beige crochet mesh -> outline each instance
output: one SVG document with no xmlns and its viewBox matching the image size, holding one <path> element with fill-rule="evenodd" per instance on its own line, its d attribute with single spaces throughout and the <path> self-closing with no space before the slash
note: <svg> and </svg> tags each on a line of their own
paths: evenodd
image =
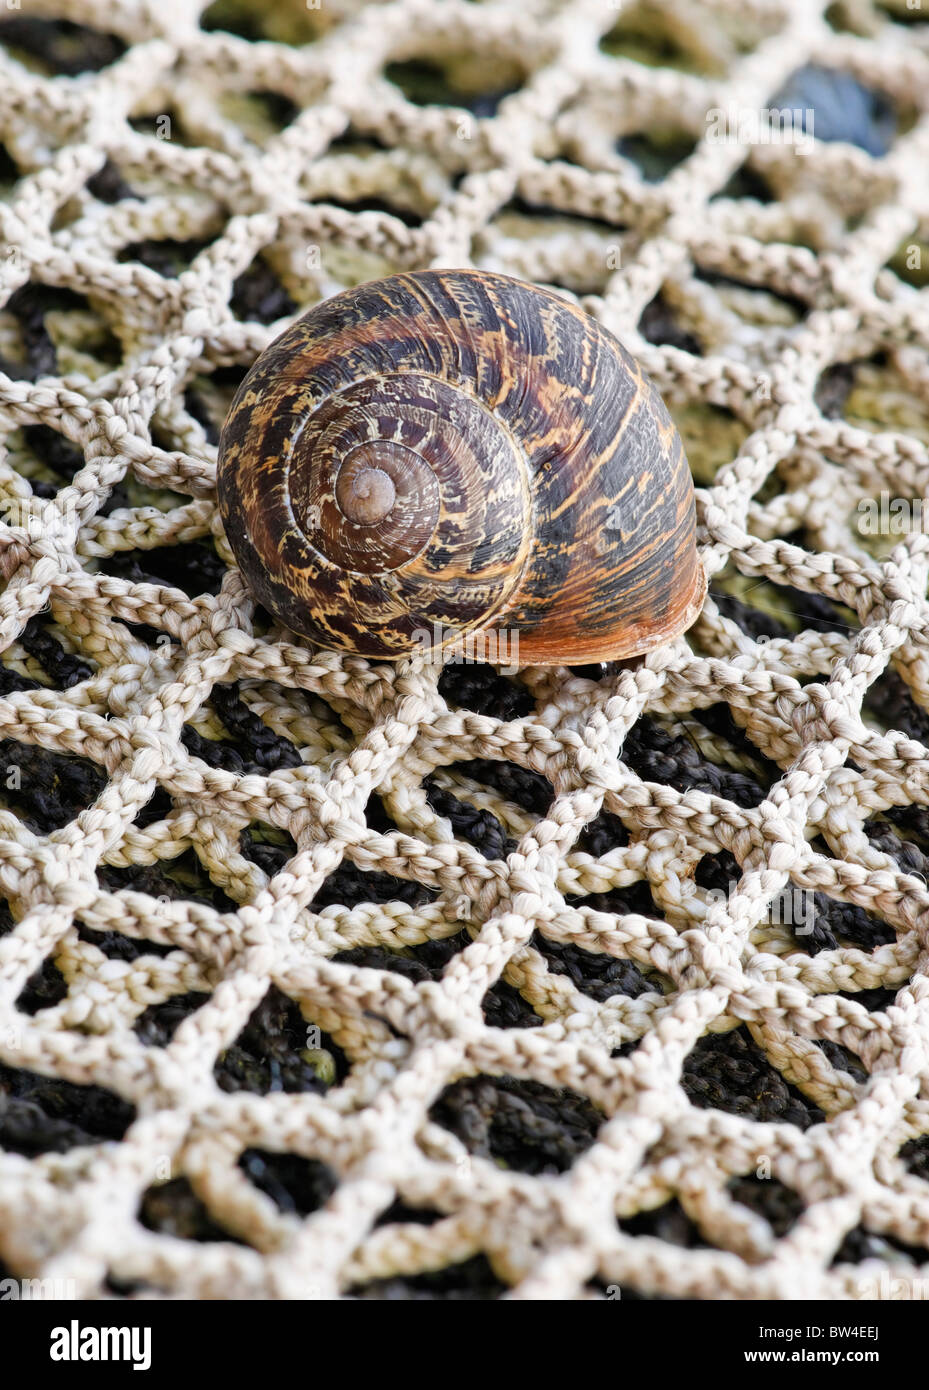
<svg viewBox="0 0 929 1390">
<path fill-rule="evenodd" d="M 604 1286 L 701 1298 L 851 1298 L 889 1272 L 914 1294 L 929 1233 L 929 1187 L 898 1155 L 929 1128 L 928 892 L 862 829 L 886 807 L 929 804 L 929 749 L 861 708 L 887 664 L 929 710 L 929 545 L 918 529 L 876 551 L 853 525 L 860 498 L 921 496 L 929 481 L 929 294 L 888 268 L 900 248 L 929 241 L 929 30 L 898 25 L 868 0 L 839 7 L 848 24 L 828 25 L 814 0 L 660 0 L 624 19 L 604 0 L 274 4 L 251 40 L 200 25 L 196 0 L 23 0 L 21 16 L 63 18 L 118 36 L 126 48 L 98 72 L 57 78 L 13 49 L 0 55 L 0 137 L 19 169 L 1 205 L 3 301 L 31 280 L 83 297 L 49 320 L 61 375 L 0 376 L 2 641 L 7 667 L 37 676 L 20 635 L 43 609 L 61 645 L 91 669 L 64 689 L 41 676 L 0 699 L 3 738 L 87 759 L 101 771 L 97 798 L 49 834 L 0 809 L 0 885 L 16 924 L 0 938 L 0 1060 L 7 1068 L 108 1090 L 136 1108 L 124 1137 L 36 1155 L 0 1152 L 0 1258 L 19 1275 L 70 1278 L 90 1298 L 121 1281 L 148 1296 L 322 1298 L 484 1256 L 511 1297 L 605 1297 Z M 576 298 L 638 354 L 681 423 L 698 472 L 702 553 L 712 593 L 691 634 L 640 662 L 598 673 L 525 668 L 514 679 L 532 710 L 509 720 L 469 711 L 438 692 L 439 672 L 418 660 L 389 667 L 311 649 L 258 616 L 231 562 L 214 506 L 215 447 L 184 393 L 194 380 L 222 416 L 224 368 L 246 366 L 283 326 L 235 316 L 232 285 L 260 256 L 301 309 L 347 284 L 408 267 L 477 264 L 549 284 Z M 432 1108 L 449 1083 L 476 1076 L 518 1078 L 585 1096 L 602 1120 L 595 1138 L 563 1172 L 520 1170 L 468 1149 Z M 886 158 L 843 143 L 746 145 L 707 139 L 707 109 L 761 106 L 807 62 L 837 67 L 890 97 L 905 116 Z M 221 1090 L 213 1072 L 273 983 L 345 1057 L 348 1075 L 313 1092 Z M 643 714 L 692 737 L 719 766 L 746 767 L 744 751 L 691 716 L 722 702 L 774 773 L 758 806 L 640 778 L 623 759 L 624 738 Z M 826 1120 L 804 1128 L 690 1103 L 679 1079 L 700 1036 L 741 1029 Z M 219 736 L 210 692 L 235 680 L 250 711 L 300 749 L 300 765 L 237 775 L 182 744 L 183 725 Z M 866 910 L 888 927 L 884 944 L 806 951 L 767 906 L 787 883 Z M 727 577 L 775 597 L 784 585 L 843 604 L 849 623 L 755 641 L 716 602 Z M 108 574 L 112 556 L 208 539 L 228 565 L 215 595 Z M 338 1184 L 312 1215 L 281 1209 L 240 1167 L 244 1149 L 323 1161 Z M 232 906 L 103 886 L 100 866 L 171 865 L 190 849 Z M 182 1175 L 231 1239 L 191 1241 L 138 1221 L 142 1192 Z M 597 1000 L 550 967 L 541 939 L 642 967 L 649 989 Z M 431 888 L 428 901 L 309 906 L 341 860 Z M 437 769 L 437 785 L 496 818 L 519 843 L 509 858 L 485 858 L 430 806 L 422 780 Z M 488 113 L 409 100 L 384 68 L 429 59 L 464 93 L 517 88 Z M 331 957 L 355 947 L 406 949 L 457 935 L 472 938 L 431 981 Z M 547 813 L 534 814 L 454 767 L 479 757 L 544 774 L 556 795 Z M 28 427 L 46 425 L 84 454 L 70 485 L 31 489 Z M 731 1178 L 757 1174 L 794 1190 L 805 1207 L 786 1235 L 734 1196 Z M 697 142 L 665 178 L 649 183 L 615 143 L 645 130 Z M 826 418 L 813 396 L 824 371 L 853 358 L 868 363 L 844 418 Z M 297 852 L 271 877 L 241 849 L 240 832 L 256 824 L 292 835 Z M 133 1026 L 146 1009 L 195 990 L 206 996 L 160 1047 Z M 674 1198 L 701 1235 L 687 1250 L 629 1225 Z M 500 979 L 532 1006 L 538 1026 L 490 1027 L 481 1002 Z M 638 321 L 657 293 L 701 351 L 647 342 Z M 693 881 L 702 856 L 732 853 L 742 874 L 724 903 Z M 30 977 L 51 958 L 68 986 L 58 1001 L 29 1013 L 16 1003 Z M 160 239 L 195 244 L 179 274 L 159 274 L 125 248 Z M 580 832 L 605 809 L 623 821 L 629 840 L 599 857 L 578 847 Z M 654 912 L 600 911 L 583 899 L 645 881 Z M 885 1238 L 887 1260 L 833 1261 L 844 1235 L 859 1227 Z M 103 202 L 86 188 L 108 157 L 142 198 Z M 745 161 L 776 195 L 766 203 L 720 193 Z M 81 928 L 152 944 L 130 959 L 112 959 Z M 248 100 L 257 91 L 297 108 L 283 131 Z M 669 67 L 635 60 L 636 35 L 660 34 Z M 376 791 L 391 827 L 370 828 L 364 808 Z M 856 1054 L 858 1070 L 838 1067 L 825 1042 Z M 129 505 L 99 510 L 120 483 Z M 884 1009 L 856 996 L 896 990 Z M 161 812 L 139 817 L 159 788 Z"/>
</svg>

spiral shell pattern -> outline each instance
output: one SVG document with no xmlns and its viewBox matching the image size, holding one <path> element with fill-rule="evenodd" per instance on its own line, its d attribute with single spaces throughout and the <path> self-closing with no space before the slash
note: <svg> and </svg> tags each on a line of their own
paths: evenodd
<svg viewBox="0 0 929 1390">
<path fill-rule="evenodd" d="M 388 277 L 336 295 L 300 318 L 261 354 L 236 394 L 220 443 L 219 499 L 230 543 L 251 589 L 284 624 L 320 643 L 371 657 L 396 658 L 418 647 L 442 646 L 480 631 L 517 630 L 521 662 L 608 660 L 647 649 L 690 623 L 702 602 L 705 582 L 696 558 L 692 485 L 679 438 L 655 390 L 615 339 L 567 300 L 511 278 L 478 271 L 429 271 Z"/>
</svg>

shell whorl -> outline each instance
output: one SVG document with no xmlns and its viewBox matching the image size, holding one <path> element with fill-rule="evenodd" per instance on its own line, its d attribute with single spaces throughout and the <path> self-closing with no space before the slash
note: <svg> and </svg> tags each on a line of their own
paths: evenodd
<svg viewBox="0 0 929 1390">
<path fill-rule="evenodd" d="M 704 577 L 696 559 L 692 486 L 677 434 L 656 392 L 615 339 L 567 300 L 511 278 L 477 271 L 426 271 L 364 284 L 325 301 L 293 324 L 260 356 L 237 392 L 220 441 L 219 498 L 229 540 L 251 589 L 288 626 L 323 644 L 373 657 L 397 657 L 431 634 L 442 644 L 477 630 L 517 629 L 521 661 L 595 661 L 634 654 L 683 629 L 702 603 Z"/>
<path fill-rule="evenodd" d="M 329 640 L 351 638 L 353 649 L 359 651 L 358 630 L 375 640 L 363 654 L 396 654 L 409 648 L 412 633 L 428 627 L 467 631 L 487 622 L 516 587 L 528 554 L 531 523 L 528 471 L 516 443 L 480 402 L 465 392 L 422 372 L 411 371 L 366 377 L 330 395 L 309 414 L 296 402 L 301 420 L 281 455 L 295 536 L 282 558 L 312 582 L 313 621 L 325 626 Z M 311 575 L 302 566 L 307 545 L 320 556 Z M 351 615 L 352 629 L 347 635 L 342 626 L 346 613 Z"/>
</svg>

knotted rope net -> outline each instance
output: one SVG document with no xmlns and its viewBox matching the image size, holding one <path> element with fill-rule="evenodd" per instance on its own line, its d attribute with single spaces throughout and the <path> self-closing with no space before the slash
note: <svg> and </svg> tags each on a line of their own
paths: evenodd
<svg viewBox="0 0 929 1390">
<path fill-rule="evenodd" d="M 663 0 L 620 10 L 602 0 L 279 4 L 28 0 L 0 16 L 0 302 L 0 569 L 0 1274 L 63 1281 L 80 1297 L 918 1298 L 929 1273 L 929 890 L 929 547 L 921 525 L 865 527 L 866 507 L 917 506 L 929 483 L 929 179 L 929 29 L 918 7 L 804 0 Z M 697 478 L 701 549 L 711 594 L 688 637 L 631 664 L 582 670 L 371 663 L 300 643 L 256 607 L 233 564 L 214 504 L 217 429 L 241 375 L 295 314 L 344 286 L 400 269 L 471 264 L 528 278 L 576 299 L 636 352 L 679 422 Z M 817 119 L 778 140 L 750 122 L 783 92 Z"/>
</svg>

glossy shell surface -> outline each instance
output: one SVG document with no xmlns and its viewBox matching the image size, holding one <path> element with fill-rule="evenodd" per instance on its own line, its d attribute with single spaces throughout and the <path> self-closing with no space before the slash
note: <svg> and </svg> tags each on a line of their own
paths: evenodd
<svg viewBox="0 0 929 1390">
<path fill-rule="evenodd" d="M 631 657 L 672 638 L 689 626 L 701 608 L 706 584 L 696 551 L 693 487 L 679 436 L 656 390 L 614 337 L 565 299 L 518 280 L 486 272 L 443 270 L 396 275 L 335 295 L 301 317 L 261 354 L 236 394 L 220 440 L 219 499 L 229 541 L 245 578 L 260 601 L 287 626 L 323 645 L 384 659 L 488 632 L 517 633 L 519 664 L 581 663 Z"/>
</svg>

